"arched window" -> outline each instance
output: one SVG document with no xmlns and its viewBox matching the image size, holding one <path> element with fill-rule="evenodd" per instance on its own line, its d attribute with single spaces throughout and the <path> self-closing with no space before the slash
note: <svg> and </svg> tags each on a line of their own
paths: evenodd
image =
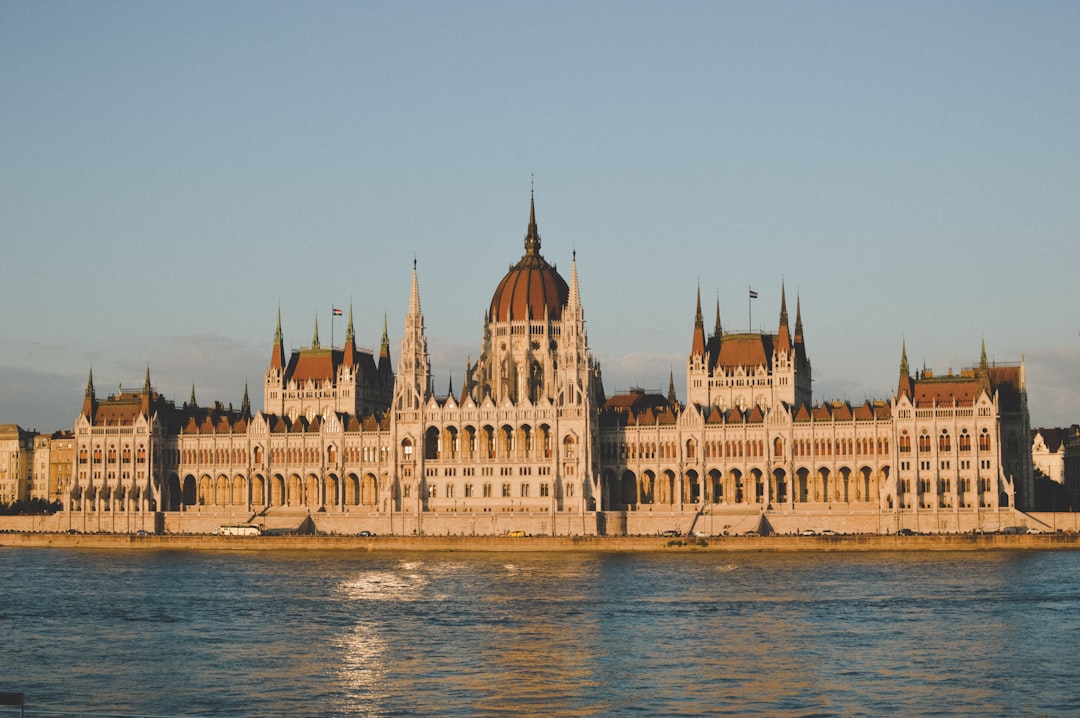
<svg viewBox="0 0 1080 718">
<path fill-rule="evenodd" d="M 782 457 L 784 450 L 784 443 L 782 437 L 775 437 L 774 442 L 774 457 Z"/>
<path fill-rule="evenodd" d="M 939 452 L 951 452 L 951 438 L 947 429 L 943 429 L 939 437 Z"/>
<path fill-rule="evenodd" d="M 985 427 L 981 432 L 979 438 L 979 451 L 990 451 L 991 445 L 990 436 L 988 431 Z"/>
<path fill-rule="evenodd" d="M 931 450 L 931 440 L 928 433 L 924 431 L 919 438 L 919 451 L 922 453 L 929 453 Z"/>
<path fill-rule="evenodd" d="M 565 459 L 573 459 L 575 455 L 574 453 L 575 449 L 575 440 L 573 436 L 567 435 L 563 441 L 563 451 Z"/>
<path fill-rule="evenodd" d="M 963 429 L 958 440 L 958 447 L 960 452 L 971 452 L 971 438 L 967 430 L 968 429 Z"/>
</svg>

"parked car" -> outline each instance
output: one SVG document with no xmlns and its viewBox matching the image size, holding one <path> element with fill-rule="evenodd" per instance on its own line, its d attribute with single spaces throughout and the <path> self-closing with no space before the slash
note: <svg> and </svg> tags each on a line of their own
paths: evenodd
<svg viewBox="0 0 1080 718">
<path fill-rule="evenodd" d="M 678 537 L 681 535 L 679 531 L 674 529 L 670 529 L 662 532 L 660 536 L 669 537 Z"/>
<path fill-rule="evenodd" d="M 918 532 L 906 527 L 898 529 L 897 534 L 899 536 L 913 536 L 918 535 Z"/>
</svg>

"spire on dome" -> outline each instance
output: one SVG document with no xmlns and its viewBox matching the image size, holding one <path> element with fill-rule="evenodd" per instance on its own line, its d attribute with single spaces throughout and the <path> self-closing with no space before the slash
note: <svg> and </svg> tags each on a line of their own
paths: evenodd
<svg viewBox="0 0 1080 718">
<path fill-rule="evenodd" d="M 538 255 L 540 251 L 541 243 L 540 237 L 537 226 L 535 215 L 534 190 L 530 189 L 530 215 L 528 228 L 524 243 L 527 255 Z"/>
<path fill-rule="evenodd" d="M 705 352 L 705 340 L 701 304 L 700 285 L 697 290 L 695 323 L 692 344 L 691 356 L 704 356 Z"/>
</svg>

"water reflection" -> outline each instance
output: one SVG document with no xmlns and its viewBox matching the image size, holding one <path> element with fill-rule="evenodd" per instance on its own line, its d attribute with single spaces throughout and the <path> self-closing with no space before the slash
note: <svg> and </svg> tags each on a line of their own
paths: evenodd
<svg viewBox="0 0 1080 718">
<path fill-rule="evenodd" d="M 1071 654 L 1080 640 L 1080 554 L 799 555 L 409 554 L 275 553 L 244 555 L 10 550 L 0 553 L 0 572 L 23 579 L 3 583 L 0 628 L 6 638 L 5 682 L 38 701 L 91 712 L 238 715 L 695 715 L 1066 714 L 1080 709 L 1071 685 Z"/>
</svg>

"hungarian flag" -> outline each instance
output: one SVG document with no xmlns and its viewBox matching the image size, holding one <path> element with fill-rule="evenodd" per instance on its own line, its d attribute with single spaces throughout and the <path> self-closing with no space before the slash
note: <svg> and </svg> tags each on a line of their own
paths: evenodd
<svg viewBox="0 0 1080 718">
<path fill-rule="evenodd" d="M 758 298 L 758 292 L 752 289 L 749 289 L 749 297 L 750 299 L 754 299 Z"/>
<path fill-rule="evenodd" d="M 333 307 L 332 310 L 333 316 L 342 316 L 342 310 L 335 307 Z"/>
</svg>

